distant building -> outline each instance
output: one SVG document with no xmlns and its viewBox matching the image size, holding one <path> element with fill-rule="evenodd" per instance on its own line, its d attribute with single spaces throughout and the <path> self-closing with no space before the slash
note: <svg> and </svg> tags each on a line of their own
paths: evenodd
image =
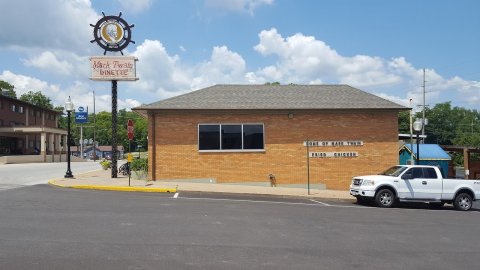
<svg viewBox="0 0 480 270">
<path fill-rule="evenodd" d="M 274 181 L 279 185 L 296 185 L 306 187 L 308 180 L 311 185 L 325 186 L 330 189 L 347 189 L 353 176 L 376 173 L 398 163 L 398 112 L 407 108 L 347 85 L 216 85 L 132 109 L 148 118 L 148 131 L 149 179 L 156 180 L 192 179 L 223 183 L 236 182 L 259 182 Z"/>
<path fill-rule="evenodd" d="M 112 146 L 99 146 L 94 148 L 93 146 L 89 146 L 84 149 L 84 158 L 89 159 L 94 159 L 94 153 L 96 154 L 96 158 L 99 159 L 111 159 L 112 155 Z M 71 146 L 71 154 L 78 157 L 81 157 L 80 151 L 80 147 L 78 146 Z M 118 159 L 122 159 L 124 154 L 124 149 L 122 145 L 118 145 L 120 146 L 117 146 L 117 157 Z"/>
<path fill-rule="evenodd" d="M 446 177 L 449 175 L 449 163 L 451 159 L 450 155 L 445 151 L 437 144 L 419 144 L 419 165 L 426 165 L 439 166 Z M 405 144 L 400 148 L 399 153 L 399 160 L 401 165 L 414 164 L 418 154 L 417 151 L 416 144 Z M 410 161 L 413 160 L 413 163 Z"/>
<path fill-rule="evenodd" d="M 58 128 L 58 122 L 59 116 L 63 113 L 54 110 L 42 108 L 20 100 L 6 96 L 0 94 L 0 156 L 25 155 L 40 155 L 42 161 L 59 161 L 60 157 L 56 158 L 65 150 L 61 145 L 66 145 L 67 135 L 67 131 L 63 129 Z"/>
</svg>

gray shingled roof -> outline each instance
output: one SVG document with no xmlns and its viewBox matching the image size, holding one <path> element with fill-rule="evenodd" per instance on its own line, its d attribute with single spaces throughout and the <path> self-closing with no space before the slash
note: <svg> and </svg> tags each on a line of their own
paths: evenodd
<svg viewBox="0 0 480 270">
<path fill-rule="evenodd" d="M 178 96 L 141 106 L 133 109 L 138 111 L 145 110 L 168 109 L 209 109 L 213 110 L 218 109 L 293 109 L 397 109 L 402 110 L 407 108 L 405 107 L 347 85 L 215 85 L 209 87 Z"/>
</svg>

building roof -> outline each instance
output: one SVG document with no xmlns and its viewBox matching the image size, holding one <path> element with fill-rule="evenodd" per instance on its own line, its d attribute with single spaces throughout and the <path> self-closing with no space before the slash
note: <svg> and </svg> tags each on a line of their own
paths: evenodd
<svg viewBox="0 0 480 270">
<path fill-rule="evenodd" d="M 2 99 L 6 100 L 20 104 L 23 104 L 29 106 L 38 110 L 48 111 L 54 113 L 58 115 L 63 114 L 63 112 L 52 109 L 44 108 L 19 99 L 14 98 L 0 94 L 0 99 Z"/>
<path fill-rule="evenodd" d="M 262 109 L 390 109 L 403 110 L 408 109 L 403 106 L 347 85 L 216 85 L 205 88 L 185 94 L 138 107 L 133 109 L 137 111 L 172 109 L 190 110 L 203 109 L 213 110 L 232 109 L 239 110 Z"/>
<path fill-rule="evenodd" d="M 420 160 L 451 160 L 451 157 L 437 144 L 419 144 Z M 411 144 L 407 143 L 400 149 L 404 149 L 406 150 L 410 153 L 412 153 L 412 149 L 410 149 Z M 412 144 L 413 152 L 413 156 L 416 157 L 417 155 L 417 151 L 416 144 Z"/>
</svg>

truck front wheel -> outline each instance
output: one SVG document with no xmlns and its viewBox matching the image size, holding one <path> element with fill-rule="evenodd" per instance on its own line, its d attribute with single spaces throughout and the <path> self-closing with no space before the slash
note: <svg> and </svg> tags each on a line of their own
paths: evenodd
<svg viewBox="0 0 480 270">
<path fill-rule="evenodd" d="M 395 196 L 393 192 L 389 189 L 382 189 L 378 191 L 375 196 L 375 201 L 378 207 L 387 208 L 389 208 L 393 206 L 395 201 Z"/>
<path fill-rule="evenodd" d="M 461 211 L 467 211 L 471 209 L 472 205 L 472 197 L 467 193 L 458 193 L 453 202 L 455 209 Z"/>
</svg>

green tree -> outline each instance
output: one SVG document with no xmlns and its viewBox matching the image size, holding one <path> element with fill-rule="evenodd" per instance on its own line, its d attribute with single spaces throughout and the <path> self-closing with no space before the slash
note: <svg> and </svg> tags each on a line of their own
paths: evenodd
<svg viewBox="0 0 480 270">
<path fill-rule="evenodd" d="M 147 147 L 148 124 L 146 119 L 134 112 L 123 109 L 117 113 L 117 138 L 118 144 L 123 146 L 127 152 L 129 148 L 129 142 L 127 133 L 127 125 L 128 119 L 132 119 L 134 123 L 134 138 L 132 141 L 132 151 L 136 151 L 139 144 L 145 151 Z M 99 142 L 99 145 L 111 145 L 112 139 L 112 114 L 104 111 L 96 114 L 96 127 L 95 140 Z M 88 123 L 84 124 L 84 138 L 93 139 L 93 134 L 94 118 L 93 114 L 89 114 Z M 76 131 L 71 133 L 74 134 L 77 143 L 79 140 L 79 133 L 77 127 Z"/>
<path fill-rule="evenodd" d="M 263 85 L 280 85 L 280 82 L 276 81 L 274 82 L 268 82 Z"/>
<path fill-rule="evenodd" d="M 399 133 L 404 134 L 409 134 L 410 132 L 410 110 L 406 111 L 401 111 L 398 116 L 398 125 Z"/>
<path fill-rule="evenodd" d="M 49 109 L 53 109 L 54 107 L 52 103 L 50 98 L 42 94 L 41 91 L 33 92 L 34 91 L 30 91 L 20 96 L 20 100 L 28 102 L 39 107 Z"/>
<path fill-rule="evenodd" d="M 17 98 L 16 93 L 14 89 L 14 85 L 11 84 L 5 81 L 1 80 L 0 81 L 0 91 L 5 91 L 4 94 L 5 95 L 12 98 Z"/>
</svg>

